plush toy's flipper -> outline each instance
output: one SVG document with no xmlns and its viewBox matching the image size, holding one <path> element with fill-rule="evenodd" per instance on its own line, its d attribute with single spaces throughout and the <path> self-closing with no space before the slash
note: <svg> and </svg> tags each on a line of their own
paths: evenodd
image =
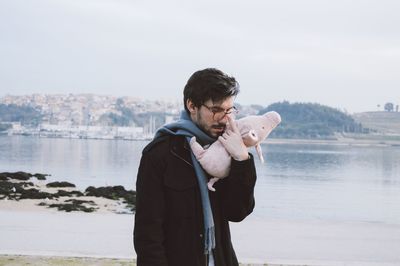
<svg viewBox="0 0 400 266">
<path fill-rule="evenodd" d="M 257 153 L 262 163 L 264 163 L 264 159 L 262 154 L 262 150 L 260 144 L 259 144 L 255 146 Z"/>
<path fill-rule="evenodd" d="M 205 151 L 201 145 L 196 141 L 196 137 L 192 137 L 190 141 L 190 146 L 193 153 L 198 160 L 201 158 Z"/>
<path fill-rule="evenodd" d="M 218 181 L 220 179 L 215 177 L 213 178 L 211 178 L 208 183 L 207 185 L 209 190 L 214 192 L 216 191 L 214 187 L 213 188 L 214 183 Z"/>
</svg>

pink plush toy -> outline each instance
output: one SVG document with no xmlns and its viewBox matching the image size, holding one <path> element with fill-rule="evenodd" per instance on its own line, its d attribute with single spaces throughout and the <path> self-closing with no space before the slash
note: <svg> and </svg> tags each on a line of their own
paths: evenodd
<svg viewBox="0 0 400 266">
<path fill-rule="evenodd" d="M 213 177 L 209 182 L 208 185 L 209 190 L 214 191 L 213 184 L 221 178 L 228 176 L 230 170 L 231 158 L 230 154 L 226 150 L 220 141 L 216 141 L 207 148 L 205 149 L 197 142 L 195 137 L 193 137 L 190 142 L 191 148 L 195 156 L 204 170 Z M 243 139 L 244 144 L 248 147 L 255 146 L 256 150 L 261 162 L 264 162 L 260 144 L 281 121 L 280 115 L 273 110 L 262 115 L 255 116 L 248 116 L 235 121 Z"/>
</svg>

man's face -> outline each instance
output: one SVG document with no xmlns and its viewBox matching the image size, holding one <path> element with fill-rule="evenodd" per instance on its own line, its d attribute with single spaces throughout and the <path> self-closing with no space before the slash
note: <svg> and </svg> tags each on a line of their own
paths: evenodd
<svg viewBox="0 0 400 266">
<path fill-rule="evenodd" d="M 233 115 L 231 114 L 224 114 L 227 112 L 232 111 L 234 99 L 233 95 L 232 97 L 225 98 L 225 99 L 219 102 L 213 102 L 211 99 L 207 101 L 199 107 L 194 107 L 190 99 L 187 104 L 189 109 L 192 121 L 201 129 L 207 134 L 212 137 L 216 138 L 221 135 L 222 135 L 225 130 L 228 119 L 227 120 L 227 115 Z"/>
</svg>

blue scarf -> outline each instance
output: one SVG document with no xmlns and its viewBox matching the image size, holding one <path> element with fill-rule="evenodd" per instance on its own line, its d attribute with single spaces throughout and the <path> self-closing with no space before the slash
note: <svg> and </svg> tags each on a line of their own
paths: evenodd
<svg viewBox="0 0 400 266">
<path fill-rule="evenodd" d="M 209 254 L 210 251 L 215 248 L 215 229 L 207 185 L 207 176 L 192 152 L 191 153 L 192 161 L 198 181 L 203 209 L 204 227 L 205 232 L 204 236 L 205 244 L 205 254 Z M 190 140 L 194 135 L 198 141 L 204 145 L 213 143 L 216 139 L 210 137 L 194 124 L 186 111 L 182 111 L 180 118 L 178 121 L 165 125 L 156 131 L 153 141 L 153 145 L 169 135 L 176 135 L 185 136 L 188 142 L 190 142 Z"/>
</svg>

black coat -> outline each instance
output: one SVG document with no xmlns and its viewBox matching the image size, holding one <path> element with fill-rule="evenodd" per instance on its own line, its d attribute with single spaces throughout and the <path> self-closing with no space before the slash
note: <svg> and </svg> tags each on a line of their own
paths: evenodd
<svg viewBox="0 0 400 266">
<path fill-rule="evenodd" d="M 200 193 L 190 155 L 190 148 L 183 136 L 171 136 L 151 147 L 153 148 L 144 150 L 139 167 L 136 186 L 137 193 L 134 235 L 134 244 L 137 255 L 137 266 L 207 266 L 207 258 L 204 254 L 203 223 L 203 217 Z M 254 198 L 254 188 L 256 180 L 256 173 L 252 154 L 249 160 L 239 162 L 232 159 L 230 176 L 215 183 L 216 192 L 209 192 L 215 226 L 216 247 L 213 251 L 216 266 L 232 266 L 239 265 L 232 245 L 228 221 L 237 222 L 241 221 L 252 212 L 255 203 Z"/>
</svg>

